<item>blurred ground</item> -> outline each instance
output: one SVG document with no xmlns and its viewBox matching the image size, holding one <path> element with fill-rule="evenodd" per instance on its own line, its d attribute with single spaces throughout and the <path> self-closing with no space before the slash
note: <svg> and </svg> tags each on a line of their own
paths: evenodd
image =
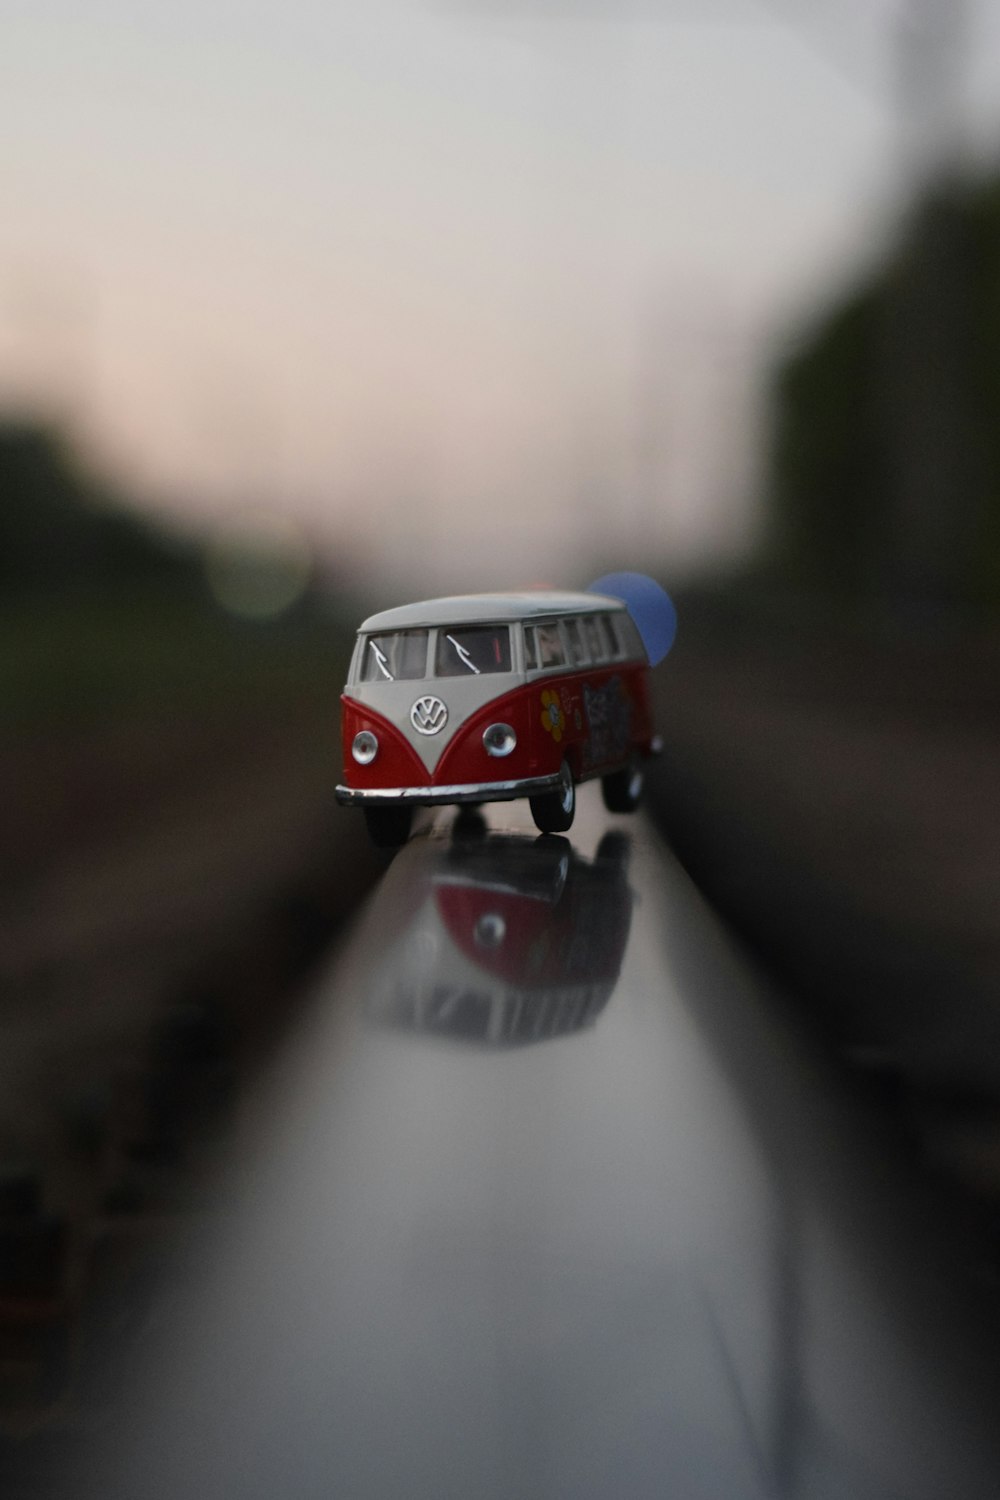
<svg viewBox="0 0 1000 1500">
<path fill-rule="evenodd" d="M 332 928 L 359 897 L 372 873 L 358 820 L 337 819 L 330 795 L 336 759 L 330 706 L 285 704 L 280 719 L 261 710 L 95 726 L 57 742 L 9 747 L 1 759 L 10 801 L 1 820 L 12 833 L 2 862 L 0 964 L 8 1015 L 0 1122 L 6 1140 L 34 1149 L 29 1126 L 40 1077 L 52 1077 L 71 1092 L 74 1073 L 135 1043 L 158 1008 L 205 986 L 225 989 L 246 1025 L 262 1023 L 254 1009 L 284 963 L 309 950 L 317 926 Z M 70 805 L 62 816 L 51 817 L 53 798 Z"/>
<path fill-rule="evenodd" d="M 677 852 L 702 887 L 812 1023 L 818 1021 L 848 1060 L 886 1091 L 929 1166 L 974 1189 L 981 1208 L 1000 1222 L 1000 910 L 997 900 L 1000 842 L 1000 703 L 997 699 L 1000 630 L 944 630 L 934 620 L 907 628 L 827 617 L 786 602 L 746 603 L 719 590 L 681 600 L 679 645 L 656 677 L 665 754 L 653 777 L 652 802 Z"/>
<path fill-rule="evenodd" d="M 79 600 L 37 605 L 38 630 L 0 618 L 0 664 L 8 689 L 0 745 L 4 796 L 0 810 L 0 1471 L 5 1483 L 25 1459 L 34 1473 L 33 1432 L 49 1450 L 108 1400 L 107 1380 L 128 1379 L 128 1351 L 141 1334 L 152 1288 L 190 1220 L 207 1206 L 199 1185 L 226 1130 L 294 1009 L 306 975 L 381 868 L 359 820 L 337 812 L 331 795 L 339 769 L 336 709 L 348 638 L 336 622 L 308 615 L 281 627 L 240 625 L 180 599 L 139 610 Z"/>
</svg>

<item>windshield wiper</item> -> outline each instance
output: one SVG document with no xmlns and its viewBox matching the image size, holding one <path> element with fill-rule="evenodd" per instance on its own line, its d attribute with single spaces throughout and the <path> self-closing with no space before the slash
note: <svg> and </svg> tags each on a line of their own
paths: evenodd
<svg viewBox="0 0 1000 1500">
<path fill-rule="evenodd" d="M 374 640 L 370 640 L 369 645 L 374 654 L 378 666 L 383 675 L 386 679 L 391 681 L 395 680 L 387 665 L 387 658 L 381 650 Z"/>
<path fill-rule="evenodd" d="M 452 645 L 463 664 L 471 671 L 477 675 L 480 675 L 480 669 L 475 666 L 467 649 L 459 643 L 450 635 L 446 635 L 446 640 Z"/>
</svg>

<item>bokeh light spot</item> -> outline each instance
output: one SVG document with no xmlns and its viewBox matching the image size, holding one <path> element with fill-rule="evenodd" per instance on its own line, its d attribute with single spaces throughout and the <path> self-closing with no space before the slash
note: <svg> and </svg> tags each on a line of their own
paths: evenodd
<svg viewBox="0 0 1000 1500">
<path fill-rule="evenodd" d="M 285 613 L 301 600 L 308 586 L 313 569 L 312 549 L 301 527 L 289 516 L 261 510 L 241 512 L 229 518 L 210 540 L 206 550 L 205 566 L 210 589 L 219 604 L 234 615 L 248 619 L 271 620 Z"/>
</svg>

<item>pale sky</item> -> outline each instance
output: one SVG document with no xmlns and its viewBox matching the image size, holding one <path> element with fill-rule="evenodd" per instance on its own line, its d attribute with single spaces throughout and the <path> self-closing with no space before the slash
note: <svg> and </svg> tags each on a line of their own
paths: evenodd
<svg viewBox="0 0 1000 1500">
<path fill-rule="evenodd" d="M 564 582 L 580 550 L 609 536 L 624 567 L 650 546 L 681 565 L 744 533 L 760 434 L 752 381 L 770 347 L 872 255 L 900 202 L 901 135 L 891 82 L 890 23 L 902 0 L 648 0 L 604 8 L 595 0 L 448 3 L 224 0 L 0 0 L 0 398 L 66 409 L 98 462 L 155 504 L 211 520 L 253 502 L 294 514 L 319 538 L 359 537 L 369 559 L 399 571 L 414 560 L 443 587 L 500 585 L 543 573 Z M 962 105 L 965 130 L 983 152 L 1000 143 L 1000 0 L 977 0 Z"/>
</svg>

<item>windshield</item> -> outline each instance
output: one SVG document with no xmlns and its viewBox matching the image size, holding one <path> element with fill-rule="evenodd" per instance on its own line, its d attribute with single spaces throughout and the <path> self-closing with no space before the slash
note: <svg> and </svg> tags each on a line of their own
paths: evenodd
<svg viewBox="0 0 1000 1500">
<path fill-rule="evenodd" d="M 369 636 L 365 642 L 360 663 L 359 680 L 365 682 L 421 679 L 426 675 L 429 631 L 422 629 Z"/>
<path fill-rule="evenodd" d="M 457 628 L 442 628 L 438 634 L 435 669 L 437 676 L 476 675 L 511 671 L 510 631 L 508 626 L 478 626 Z"/>
</svg>

